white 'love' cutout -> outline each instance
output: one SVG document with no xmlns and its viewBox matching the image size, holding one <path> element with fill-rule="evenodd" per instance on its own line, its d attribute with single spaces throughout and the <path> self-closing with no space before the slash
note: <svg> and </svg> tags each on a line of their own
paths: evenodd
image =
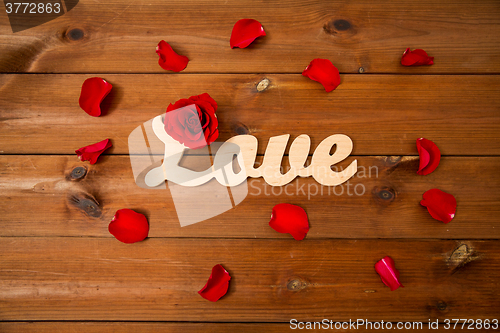
<svg viewBox="0 0 500 333">
<path fill-rule="evenodd" d="M 342 184 L 352 177 L 357 172 L 357 160 L 352 161 L 347 168 L 340 172 L 334 171 L 330 167 L 348 158 L 353 148 L 352 140 L 348 136 L 341 134 L 332 135 L 324 139 L 315 150 L 310 165 L 305 168 L 305 163 L 310 150 L 310 137 L 305 134 L 298 136 L 291 144 L 289 155 L 290 170 L 284 174 L 281 173 L 281 164 L 290 135 L 286 134 L 270 138 L 264 156 L 262 165 L 257 168 L 254 168 L 258 144 L 258 139 L 251 135 L 239 135 L 231 138 L 221 145 L 215 156 L 213 166 L 204 171 L 199 172 L 180 167 L 179 163 L 186 147 L 168 135 L 165 130 L 161 115 L 153 119 L 152 126 L 154 133 L 165 145 L 164 161 L 162 165 L 149 171 L 144 179 L 147 186 L 154 187 L 167 180 L 185 186 L 198 186 L 206 183 L 214 178 L 221 184 L 225 186 L 236 186 L 245 181 L 247 177 L 257 178 L 262 176 L 266 182 L 273 186 L 282 186 L 287 184 L 298 176 L 303 177 L 312 176 L 318 183 L 328 186 L 334 186 Z M 233 159 L 235 155 L 241 170 L 236 174 L 233 169 Z M 336 145 L 336 151 L 330 155 L 330 150 Z"/>
</svg>

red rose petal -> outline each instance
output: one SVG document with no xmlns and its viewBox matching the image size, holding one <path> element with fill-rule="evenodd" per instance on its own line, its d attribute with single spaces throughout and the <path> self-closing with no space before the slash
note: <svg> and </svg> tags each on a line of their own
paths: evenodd
<svg viewBox="0 0 500 333">
<path fill-rule="evenodd" d="M 432 65 L 434 57 L 429 57 L 425 51 L 421 49 L 416 49 L 412 51 L 408 47 L 403 54 L 402 58 L 401 59 L 401 64 L 405 66 L 415 66 L 428 65 Z"/>
<path fill-rule="evenodd" d="M 436 169 L 440 162 L 441 154 L 439 149 L 435 143 L 429 140 L 423 138 L 419 138 L 416 142 L 417 148 L 419 155 L 420 160 L 419 167 L 417 174 L 422 175 L 427 175 L 431 173 Z"/>
<path fill-rule="evenodd" d="M 426 191 L 423 195 L 423 199 L 420 203 L 421 205 L 426 207 L 433 218 L 440 221 L 444 222 L 446 224 L 450 222 L 455 216 L 457 204 L 456 200 L 454 196 L 438 189 L 433 189 Z"/>
<path fill-rule="evenodd" d="M 303 240 L 309 230 L 309 225 L 307 215 L 303 208 L 291 204 L 283 203 L 277 205 L 273 207 L 271 218 L 269 224 L 272 228 L 278 232 L 283 233 L 288 233 L 292 235 L 295 240 Z"/>
<path fill-rule="evenodd" d="M 381 276 L 382 281 L 386 286 L 390 287 L 392 292 L 400 287 L 404 287 L 399 280 L 399 275 L 400 277 L 399 271 L 395 268 L 395 264 L 392 258 L 388 256 L 386 256 L 375 264 L 375 268 L 376 272 Z"/>
<path fill-rule="evenodd" d="M 216 112 L 218 106 L 216 101 L 207 93 L 205 93 L 198 95 L 189 97 L 189 100 L 194 101 L 203 101 L 209 103 L 212 107 L 215 113 L 215 110 Z"/>
<path fill-rule="evenodd" d="M 159 64 L 162 68 L 166 70 L 170 70 L 176 72 L 180 72 L 186 68 L 189 61 L 189 59 L 185 56 L 177 54 L 168 43 L 163 40 L 161 40 L 156 48 L 156 52 L 159 57 Z"/>
<path fill-rule="evenodd" d="M 231 35 L 230 40 L 230 44 L 231 48 L 237 47 L 241 48 L 245 48 L 253 42 L 257 38 L 261 36 L 265 36 L 266 34 L 263 27 L 259 21 L 252 19 L 241 19 L 235 23 Z"/>
<path fill-rule="evenodd" d="M 322 84 L 327 92 L 330 92 L 337 88 L 341 81 L 338 69 L 334 66 L 330 60 L 326 59 L 321 59 L 317 58 L 317 59 L 312 60 L 302 73 L 302 75 L 307 77 Z"/>
<path fill-rule="evenodd" d="M 222 265 L 218 264 L 212 268 L 212 272 L 206 284 L 198 293 L 204 298 L 210 301 L 215 302 L 227 293 L 229 282 L 231 278 L 228 272 L 224 269 Z"/>
<path fill-rule="evenodd" d="M 149 226 L 147 219 L 144 215 L 129 209 L 120 209 L 115 214 L 108 227 L 109 232 L 118 240 L 124 243 L 135 243 L 144 240 L 148 236 Z"/>
<path fill-rule="evenodd" d="M 81 161 L 90 161 L 90 164 L 95 164 L 100 155 L 108 148 L 112 147 L 112 142 L 108 139 L 99 142 L 88 146 L 83 147 L 75 151 L 75 152 Z"/>
<path fill-rule="evenodd" d="M 94 77 L 92 78 L 86 79 L 82 85 L 80 98 L 79 99 L 79 104 L 82 109 L 88 114 L 92 116 L 97 117 L 101 115 L 101 110 L 100 105 L 104 98 L 108 95 L 112 88 L 112 86 L 110 83 L 99 77 Z"/>
</svg>

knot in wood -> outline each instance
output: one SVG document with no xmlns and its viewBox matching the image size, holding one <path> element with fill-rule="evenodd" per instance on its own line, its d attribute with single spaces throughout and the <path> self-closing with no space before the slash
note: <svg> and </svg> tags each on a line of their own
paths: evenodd
<svg viewBox="0 0 500 333">
<path fill-rule="evenodd" d="M 268 87 L 270 83 L 270 80 L 266 78 L 264 78 L 257 84 L 256 88 L 258 92 L 260 92 L 265 91 Z"/>
<path fill-rule="evenodd" d="M 339 34 L 346 35 L 352 35 L 356 33 L 353 28 L 352 24 L 348 21 L 344 19 L 336 19 L 331 21 L 330 21 L 323 26 L 323 30 L 327 33 L 331 35 L 335 35 Z"/>
<path fill-rule="evenodd" d="M 339 31 L 343 31 L 347 30 L 351 28 L 351 25 L 349 21 L 342 19 L 337 19 L 339 20 L 335 20 L 333 23 L 334 28 Z"/>
<path fill-rule="evenodd" d="M 437 306 L 438 310 L 443 311 L 447 309 L 447 304 L 443 301 L 439 301 L 438 303 L 437 301 Z"/>
<path fill-rule="evenodd" d="M 372 193 L 377 201 L 381 203 L 388 203 L 393 202 L 396 196 L 396 191 L 392 188 L 385 186 L 381 187 L 375 186 L 372 192 Z"/>
<path fill-rule="evenodd" d="M 91 217 L 97 218 L 101 216 L 102 212 L 100 207 L 96 200 L 92 197 L 84 193 L 78 193 L 69 196 L 68 200 L 71 205 L 77 208 L 82 211 L 87 215 Z"/>
<path fill-rule="evenodd" d="M 287 285 L 287 289 L 291 291 L 298 291 L 303 289 L 307 286 L 306 282 L 302 280 L 297 278 L 298 279 L 293 279 L 288 282 Z"/>
<path fill-rule="evenodd" d="M 86 175 L 87 174 L 87 170 L 86 168 L 82 166 L 78 166 L 73 169 L 70 174 L 70 179 L 73 180 L 79 180 L 83 179 Z"/>
<path fill-rule="evenodd" d="M 66 32 L 66 36 L 69 40 L 76 41 L 77 41 L 83 38 L 85 34 L 84 35 L 84 31 L 78 28 L 74 28 L 74 29 L 69 30 Z"/>
<path fill-rule="evenodd" d="M 473 249 L 471 244 L 462 243 L 453 251 L 447 261 L 448 265 L 454 269 L 454 273 L 457 270 L 462 268 L 471 262 L 480 258 L 480 257 Z"/>
<path fill-rule="evenodd" d="M 250 132 L 247 126 L 242 123 L 236 123 L 234 127 L 234 131 L 235 131 L 237 135 L 245 135 L 250 133 Z"/>
</svg>

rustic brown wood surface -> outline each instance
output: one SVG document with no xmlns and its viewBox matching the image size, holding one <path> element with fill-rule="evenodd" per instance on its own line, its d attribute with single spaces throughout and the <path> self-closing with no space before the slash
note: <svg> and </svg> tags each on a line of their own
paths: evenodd
<svg viewBox="0 0 500 333">
<path fill-rule="evenodd" d="M 0 24 L 0 46 L 0 72 L 128 73 L 135 72 L 162 73 L 154 49 L 160 40 L 166 40 L 177 51 L 192 60 L 184 73 L 301 73 L 313 58 L 330 58 L 343 73 L 358 73 L 362 67 L 365 73 L 450 73 L 500 73 L 500 6 L 497 0 L 468 1 L 464 0 L 450 2 L 446 0 L 427 1 L 394 0 L 375 3 L 369 0 L 353 2 L 347 1 L 264 1 L 240 0 L 194 1 L 172 0 L 167 3 L 161 0 L 146 1 L 114 0 L 104 1 L 80 0 L 79 4 L 65 15 L 40 26 L 13 35 L 6 16 L 2 10 Z M 267 36 L 258 40 L 248 49 L 230 50 L 229 39 L 234 22 L 243 18 L 255 18 L 264 25 Z M 436 59 L 435 65 L 416 68 L 405 68 L 398 63 L 406 47 L 426 49 Z"/>
<path fill-rule="evenodd" d="M 77 6 L 64 15 L 39 26 L 14 33 L 0 5 L 0 332 L 291 332 L 291 321 L 352 320 L 423 322 L 422 331 L 429 331 L 428 320 L 439 321 L 439 331 L 447 331 L 446 319 L 500 320 L 500 241 L 500 1 L 381 1 L 311 0 L 275 1 L 180 1 L 80 0 Z M 251 134 L 259 140 L 257 164 L 261 163 L 270 136 L 291 135 L 282 165 L 286 169 L 291 141 L 302 133 L 311 136 L 311 154 L 325 136 L 346 133 L 354 143 L 353 155 L 338 165 L 343 168 L 357 158 L 359 173 L 343 187 L 323 187 L 311 177 L 296 179 L 285 187 L 271 187 L 261 178 L 248 180 L 248 196 L 240 205 L 209 220 L 180 228 L 170 190 L 147 190 L 136 186 L 129 158 L 129 135 L 136 127 L 162 113 L 171 102 L 207 91 L 218 103 L 220 142 L 239 134 Z M 273 231 L 268 224 L 273 205 L 285 202 L 300 205 L 307 211 L 311 229 L 303 242 Z M 132 245 L 122 244 L 107 231 L 116 209 L 131 208 L 146 215 L 150 225 L 149 239 Z M 95 76 L 104 77 L 114 88 L 103 104 L 104 115 L 94 119 L 80 109 L 77 102 L 84 79 Z M 448 225 L 434 220 L 419 203 L 425 190 L 438 188 L 454 195 L 458 204 L 456 217 Z M 332 93 L 300 74 L 313 58 L 329 58 L 341 72 L 341 85 Z M 246 49 L 230 49 L 229 39 L 233 25 L 240 18 L 257 18 L 268 33 Z M 215 264 L 222 264 L 232 275 L 228 294 L 214 304 L 197 295 Z M 435 141 L 443 155 L 438 169 L 428 176 L 416 175 L 419 162 L 415 141 L 420 136 Z M 159 68 L 155 47 L 161 39 L 190 59 L 187 69 L 177 75 Z M 404 287 L 392 293 L 375 272 L 374 264 L 387 254 L 395 260 Z M 78 160 L 74 150 L 109 137 L 114 145 L 93 165 Z M 404 67 L 399 62 L 406 47 L 424 49 L 436 59 L 433 66 Z M 192 168 L 208 162 L 202 151 L 184 157 L 180 165 Z M 489 329 L 474 327 L 476 331 L 495 331 L 491 325 Z M 381 331 L 360 327 L 354 331 Z"/>
<path fill-rule="evenodd" d="M 500 155 L 500 143 L 498 139 L 500 129 L 500 76 L 415 76 L 393 75 L 343 75 L 341 85 L 332 93 L 326 93 L 320 84 L 300 75 L 103 75 L 105 79 L 115 86 L 104 102 L 105 115 L 97 118 L 89 116 L 79 108 L 78 103 L 82 82 L 93 74 L 81 75 L 6 75 L 1 78 L 0 97 L 2 116 L 0 124 L 1 152 L 5 154 L 72 154 L 80 147 L 108 138 L 112 139 L 114 147 L 107 152 L 114 154 L 128 154 L 128 137 L 134 129 L 152 118 L 165 112 L 167 106 L 179 99 L 207 92 L 219 103 L 217 113 L 220 125 L 220 141 L 238 134 L 250 134 L 259 138 L 259 153 L 264 153 L 269 137 L 291 133 L 291 140 L 301 134 L 310 135 L 313 149 L 326 137 L 333 134 L 345 134 L 351 137 L 354 143 L 353 155 L 417 155 L 415 140 L 423 136 L 438 143 L 443 155 Z M 267 89 L 259 93 L 256 87 L 263 78 L 268 78 L 270 83 Z"/>
<path fill-rule="evenodd" d="M 103 332 L 110 333 L 135 333 L 139 332 L 150 333 L 166 332 L 167 333 L 185 333 L 183 332 L 197 333 L 214 332 L 212 333 L 257 332 L 275 333 L 282 332 L 291 332 L 290 328 L 288 324 L 255 323 L 166 323 L 142 323 L 90 322 L 12 322 L 8 323 L 0 323 L 0 331 L 4 332 L 19 333 L 61 333 L 74 332 L 97 333 Z M 359 327 L 347 329 L 339 329 L 340 332 L 377 332 L 381 330 L 368 327 L 360 326 Z M 418 332 L 436 332 L 436 329 L 429 328 L 429 323 L 422 323 L 422 329 L 418 328 Z M 481 328 L 474 328 L 474 332 L 492 332 L 491 326 L 489 329 Z M 307 330 L 307 332 L 325 332 L 325 328 L 318 328 L 319 326 L 315 329 Z M 438 326 L 440 330 L 446 330 L 444 324 Z M 417 328 L 419 324 L 415 324 L 411 323 L 412 326 L 407 326 Z M 347 328 L 349 323 L 343 324 Z M 396 327 L 397 323 L 394 323 L 392 327 Z M 461 327 L 463 322 L 456 326 Z M 452 328 L 454 324 L 450 324 Z"/>
<path fill-rule="evenodd" d="M 2 236 L 89 236 L 112 237 L 106 229 L 116 210 L 126 207 L 139 210 L 147 215 L 151 226 L 150 237 L 194 237 L 287 238 L 291 236 L 277 233 L 268 226 L 272 207 L 282 201 L 304 206 L 312 227 L 306 238 L 399 238 L 498 239 L 500 235 L 498 223 L 500 195 L 498 190 L 500 157 L 445 157 L 436 171 L 428 176 L 417 175 L 418 157 L 358 157 L 358 172 L 349 183 L 335 188 L 320 185 L 312 178 L 297 179 L 285 187 L 270 187 L 261 178 L 248 180 L 248 195 L 242 203 L 231 210 L 201 223 L 181 228 L 169 190 L 156 190 L 141 189 L 135 184 L 128 155 L 103 157 L 95 166 L 80 162 L 76 156 L 0 156 L 1 178 L 0 214 L 3 219 Z M 423 193 L 432 188 L 438 188 L 455 195 L 458 202 L 457 217 L 447 225 L 433 219 L 419 203 Z M 26 214 L 27 208 L 35 210 L 36 214 Z M 77 177 L 73 176 L 80 170 L 84 172 Z M 355 158 L 350 156 L 346 164 Z"/>
<path fill-rule="evenodd" d="M 177 239 L 173 238 L 149 239 L 131 246 L 114 239 L 67 237 L 3 237 L 0 246 L 3 261 L 0 273 L 0 318 L 14 320 L 108 320 L 197 321 L 208 318 L 212 321 L 247 322 L 288 321 L 292 318 L 303 321 L 328 319 L 343 321 L 359 317 L 374 321 L 424 321 L 451 318 L 491 318 L 497 316 L 500 305 L 498 287 L 500 256 L 500 243 L 496 241 L 415 240 L 311 240 L 299 242 L 292 239 L 284 240 Z M 211 272 L 213 263 L 221 263 L 232 275 L 228 294 L 216 303 L 208 302 L 197 294 Z M 404 289 L 392 293 L 380 280 L 372 266 L 384 255 L 391 255 L 397 263 Z"/>
</svg>

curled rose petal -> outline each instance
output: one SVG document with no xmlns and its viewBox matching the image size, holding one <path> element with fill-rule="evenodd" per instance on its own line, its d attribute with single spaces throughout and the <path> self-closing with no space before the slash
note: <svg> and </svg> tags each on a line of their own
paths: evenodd
<svg viewBox="0 0 500 333">
<path fill-rule="evenodd" d="M 95 164 L 100 155 L 108 148 L 112 147 L 112 142 L 108 139 L 104 140 L 94 144 L 83 147 L 75 151 L 75 152 L 81 161 L 90 161 L 90 164 Z"/>
<path fill-rule="evenodd" d="M 416 142 L 417 148 L 419 155 L 419 168 L 416 174 L 423 175 L 427 175 L 431 173 L 436 169 L 440 162 L 441 154 L 439 149 L 435 143 L 429 140 L 423 138 L 419 138 Z"/>
<path fill-rule="evenodd" d="M 83 84 L 82 83 L 81 94 L 79 100 L 79 104 L 82 109 L 88 114 L 92 116 L 97 117 L 101 115 L 101 109 L 100 105 L 104 98 L 108 95 L 112 88 L 112 86 L 110 83 L 99 77 L 93 77 L 85 80 Z"/>
<path fill-rule="evenodd" d="M 215 302 L 227 293 L 229 282 L 231 278 L 228 272 L 224 269 L 222 265 L 218 264 L 212 268 L 212 272 L 205 286 L 200 290 L 198 292 L 202 297 L 210 301 Z"/>
<path fill-rule="evenodd" d="M 278 232 L 283 233 L 288 233 L 292 235 L 295 240 L 303 240 L 309 230 L 309 226 L 308 219 L 307 215 L 303 208 L 291 204 L 283 203 L 277 205 L 273 207 L 271 218 L 269 224 L 272 228 Z"/>
<path fill-rule="evenodd" d="M 321 59 L 317 58 L 317 59 L 312 60 L 302 73 L 302 75 L 307 77 L 322 84 L 327 92 L 331 92 L 337 88 L 341 81 L 338 69 L 334 66 L 330 60 L 326 59 Z"/>
<path fill-rule="evenodd" d="M 189 61 L 189 59 L 185 56 L 177 54 L 168 43 L 163 40 L 159 42 L 156 48 L 156 52 L 159 57 L 159 64 L 162 68 L 166 70 L 170 70 L 176 72 L 180 72 L 186 68 Z"/>
<path fill-rule="evenodd" d="M 420 203 L 421 205 L 426 207 L 433 218 L 437 220 L 445 223 L 449 223 L 455 216 L 457 204 L 456 200 L 454 196 L 438 189 L 432 189 L 427 191 L 423 195 L 423 199 Z"/>
<path fill-rule="evenodd" d="M 235 23 L 231 35 L 230 40 L 230 44 L 231 48 L 237 47 L 241 48 L 245 48 L 253 42 L 257 38 L 261 36 L 265 36 L 266 34 L 263 27 L 259 21 L 252 19 L 241 19 Z"/>
<path fill-rule="evenodd" d="M 405 66 L 415 66 L 428 65 L 432 65 L 434 57 L 429 57 L 425 51 L 421 49 L 416 49 L 412 51 L 408 47 L 403 54 L 402 58 L 401 59 L 401 64 Z"/>
<path fill-rule="evenodd" d="M 392 292 L 400 287 L 405 287 L 400 283 L 399 278 L 400 274 L 398 270 L 395 268 L 395 264 L 392 258 L 388 256 L 386 256 L 375 264 L 375 268 L 376 272 L 380 275 L 382 281 L 386 286 L 390 287 Z"/>
<path fill-rule="evenodd" d="M 148 222 L 145 216 L 130 209 L 120 209 L 115 214 L 108 227 L 109 232 L 118 240 L 124 243 L 135 243 L 144 240 L 148 236 L 149 228 Z"/>
</svg>

